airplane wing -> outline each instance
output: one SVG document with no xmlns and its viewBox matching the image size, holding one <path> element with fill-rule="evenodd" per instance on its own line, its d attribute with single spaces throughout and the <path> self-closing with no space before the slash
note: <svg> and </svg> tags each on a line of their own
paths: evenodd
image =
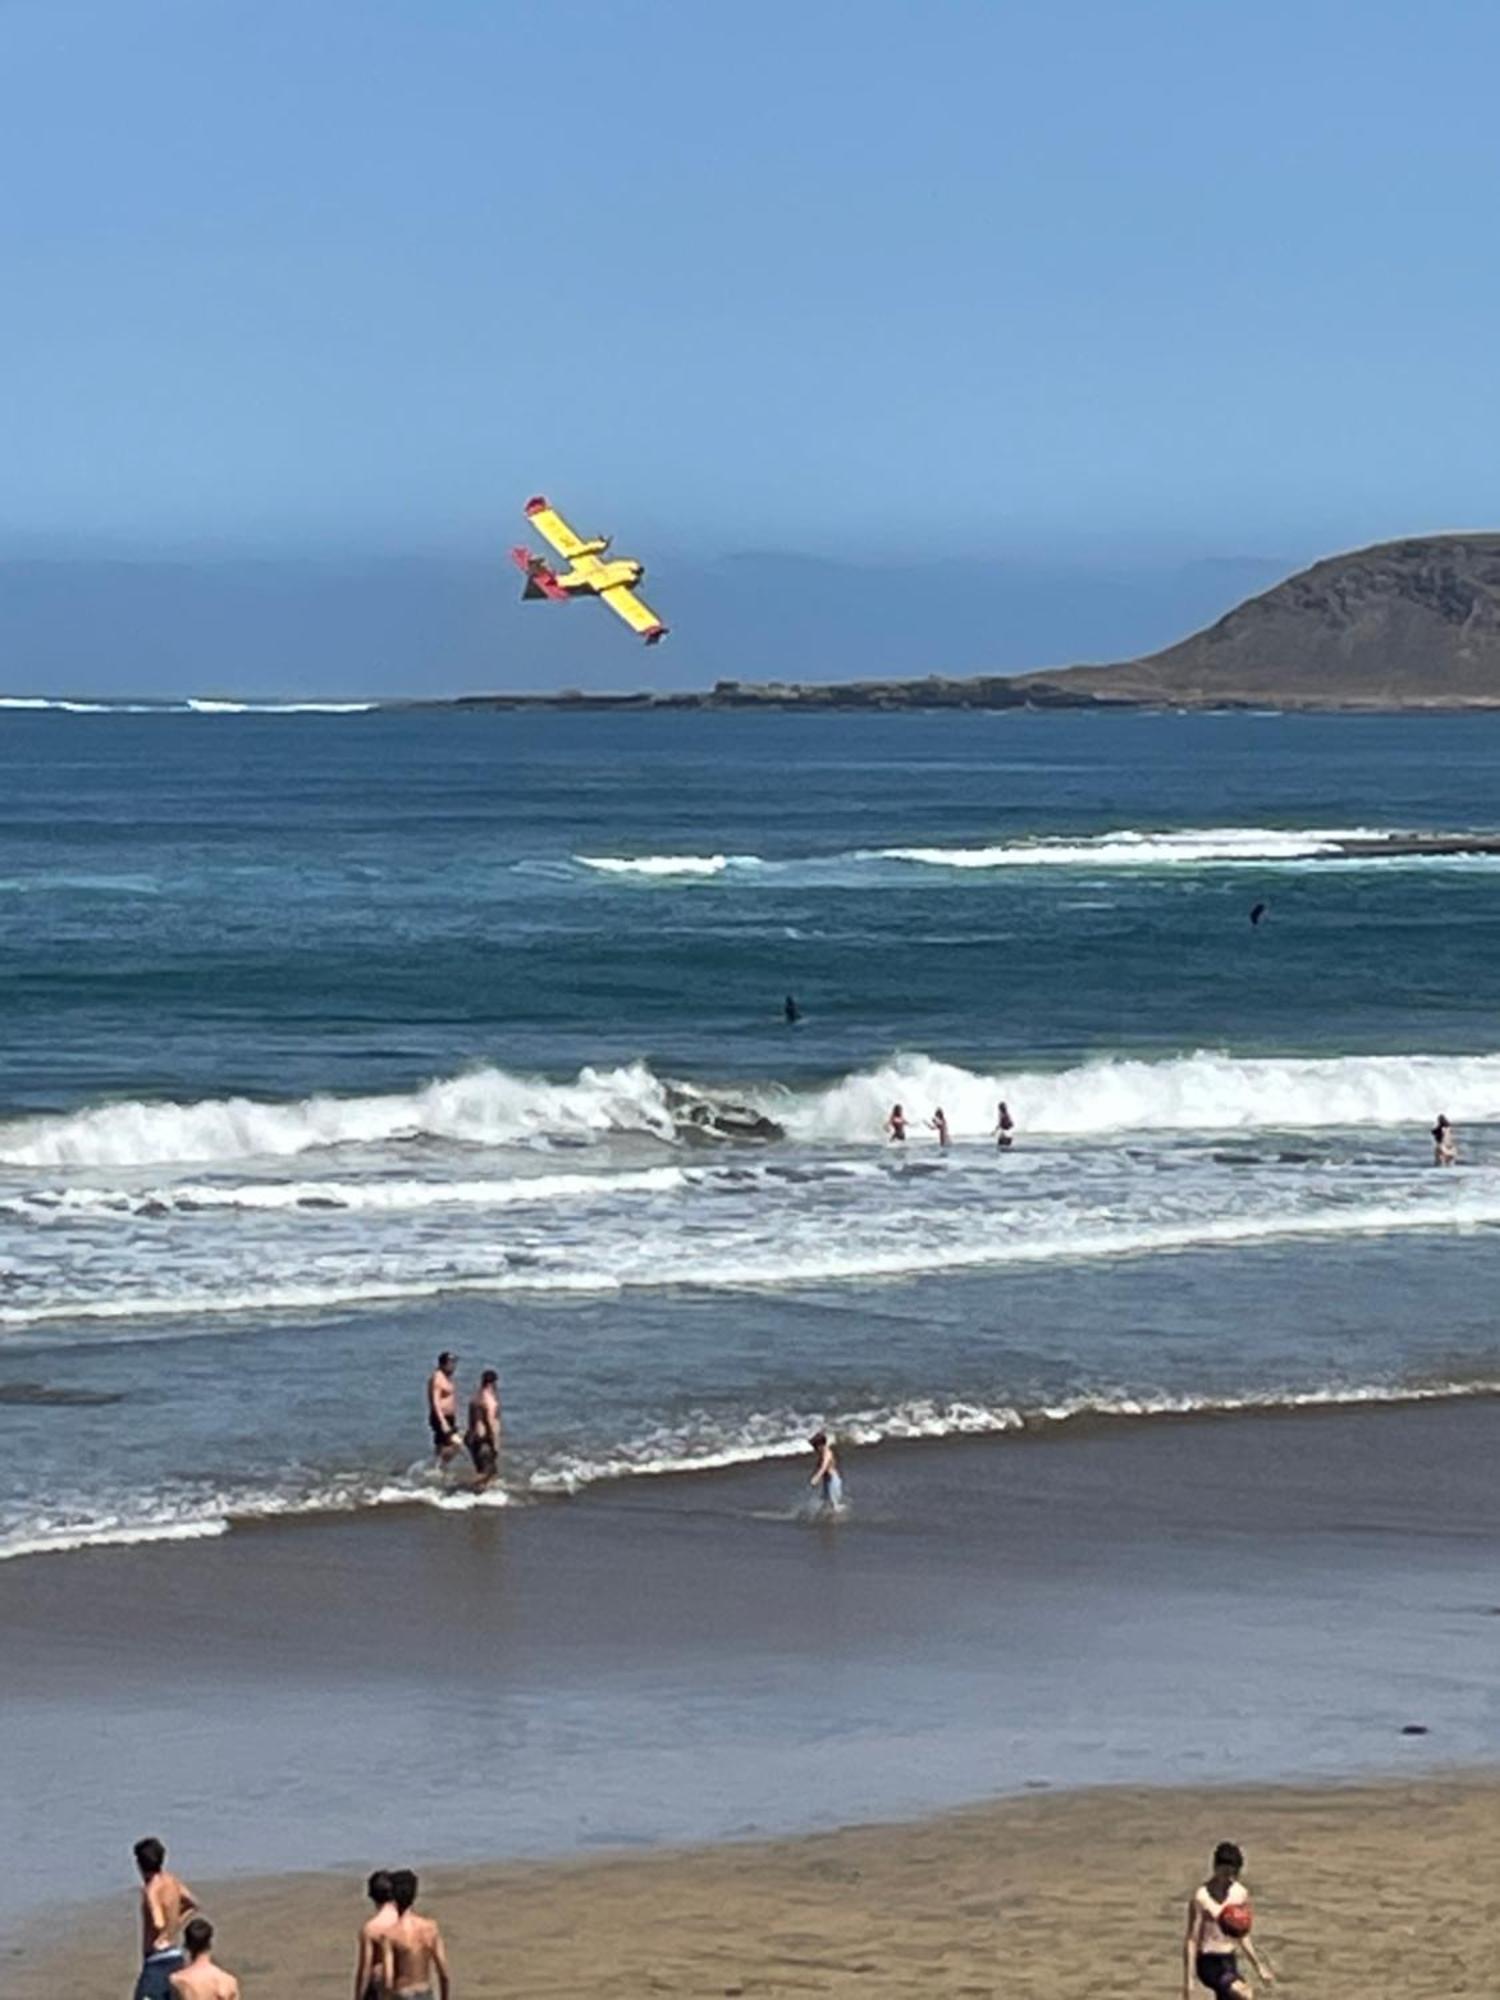
<svg viewBox="0 0 1500 2000">
<path fill-rule="evenodd" d="M 598 594 L 603 601 L 649 644 L 657 643 L 668 630 L 657 616 L 629 587 L 621 585 L 606 589 Z"/>
<path fill-rule="evenodd" d="M 544 497 L 536 497 L 527 502 L 525 511 L 535 529 L 560 555 L 572 559 L 583 553 L 588 546 L 573 530 Z"/>
</svg>

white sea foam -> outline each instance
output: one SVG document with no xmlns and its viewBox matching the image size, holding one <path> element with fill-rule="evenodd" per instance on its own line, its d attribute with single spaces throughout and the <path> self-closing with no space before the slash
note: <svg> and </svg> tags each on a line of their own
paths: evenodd
<svg viewBox="0 0 1500 2000">
<path fill-rule="evenodd" d="M 443 1297 L 588 1294 L 681 1288 L 742 1291 L 904 1279 L 931 1273 L 1110 1260 L 1305 1239 L 1459 1231 L 1500 1226 L 1500 1185 L 1494 1176 L 1426 1176 L 1420 1194 L 1401 1200 L 1309 1200 L 1305 1204 L 1226 1212 L 1211 1206 L 1172 1214 L 1121 1216 L 1113 1204 L 1031 1212 L 1014 1205 L 960 1206 L 950 1198 L 918 1210 L 843 1212 L 837 1229 L 823 1211 L 781 1210 L 769 1234 L 747 1226 L 738 1210 L 712 1228 L 699 1217 L 645 1235 L 632 1226 L 587 1232 L 570 1244 L 528 1249 L 514 1259 L 506 1246 L 471 1237 L 382 1256 L 302 1257 L 302 1273 L 261 1280 L 258 1259 L 179 1269 L 168 1286 L 153 1262 L 62 1295 L 49 1287 L 28 1298 L 13 1269 L 0 1326 L 120 1322 L 219 1321 L 228 1315 L 325 1314 Z"/>
<path fill-rule="evenodd" d="M 0 696 L 0 710 L 35 711 L 53 711 L 79 713 L 107 713 L 115 704 L 40 697 Z"/>
<path fill-rule="evenodd" d="M 697 855 L 625 857 L 592 856 L 582 855 L 575 857 L 581 865 L 607 875 L 648 878 L 706 878 L 723 874 L 734 861 L 738 866 L 751 862 L 755 857 L 730 857 L 723 854 Z"/>
<path fill-rule="evenodd" d="M 1271 863 L 1308 859 L 1337 852 L 1342 841 L 1382 838 L 1378 829 L 1322 829 L 1282 830 L 1265 828 L 1213 827 L 1149 832 L 1123 829 L 1077 839 L 1043 838 L 975 847 L 897 847 L 859 851 L 855 859 L 898 861 L 930 867 L 976 870 L 1021 867 L 1155 867 L 1253 861 Z"/>
<path fill-rule="evenodd" d="M 795 1139 L 825 1143 L 866 1140 L 881 1133 L 891 1105 L 901 1101 L 912 1115 L 941 1104 L 956 1138 L 982 1138 L 994 1130 L 998 1100 L 1006 1099 L 1021 1131 L 1035 1137 L 1099 1137 L 1136 1132 L 1285 1131 L 1429 1124 L 1439 1109 L 1467 1122 L 1500 1118 L 1500 1055 L 1389 1055 L 1316 1058 L 1241 1057 L 1212 1050 L 1156 1061 L 1108 1058 L 1059 1070 L 997 1070 L 984 1075 L 915 1053 L 843 1079 L 823 1091 L 756 1099 Z"/>
<path fill-rule="evenodd" d="M 1346 842 L 1399 841 L 1404 829 L 1362 827 L 1298 828 L 1212 826 L 1170 829 L 1117 829 L 1095 834 L 1025 837 L 971 845 L 896 845 L 817 855 L 767 857 L 751 854 L 605 856 L 575 855 L 576 863 L 611 877 L 654 879 L 744 877 L 757 870 L 802 881 L 877 880 L 915 868 L 970 872 L 1048 868 L 1084 870 L 1197 868 L 1225 864 L 1284 865 L 1338 855 Z M 1394 859 L 1450 864 L 1466 857 L 1384 856 L 1377 853 L 1354 857 L 1361 864 L 1380 865 Z"/>
<path fill-rule="evenodd" d="M 179 1102 L 127 1100 L 63 1115 L 0 1123 L 0 1163 L 23 1167 L 84 1168 L 171 1163 L 229 1162 L 258 1157 L 287 1157 L 329 1147 L 428 1137 L 488 1146 L 543 1136 L 582 1138 L 613 1132 L 639 1132 L 670 1140 L 677 1130 L 660 1081 L 642 1064 L 611 1070 L 583 1069 L 572 1083 L 556 1083 L 489 1068 L 432 1083 L 415 1091 L 356 1097 L 318 1096 L 278 1103 L 235 1098 Z"/>
<path fill-rule="evenodd" d="M 705 1413 L 602 1452 L 560 1455 L 536 1468 L 525 1481 L 535 1493 L 573 1493 L 588 1486 L 633 1477 L 681 1476 L 806 1455 L 808 1436 L 824 1428 L 846 1447 L 1056 1430 L 1091 1420 L 1141 1421 L 1461 1400 L 1500 1395 L 1500 1380 L 1425 1383 L 1373 1382 L 1303 1388 L 1276 1387 L 1239 1394 L 1204 1395 L 1100 1391 L 1033 1406 L 920 1397 L 892 1405 L 846 1411 L 782 1411 L 756 1414 L 726 1426 Z"/>
<path fill-rule="evenodd" d="M 405 1214 L 449 1207 L 487 1208 L 593 1200 L 621 1195 L 671 1192 L 683 1186 L 686 1176 L 676 1166 L 612 1172 L 522 1175 L 493 1180 L 375 1179 L 364 1181 L 307 1180 L 224 1183 L 184 1182 L 143 1190 L 75 1186 L 41 1190 L 0 1199 L 0 1211 L 44 1220 L 77 1215 L 126 1216 L 230 1210 L 282 1212 L 336 1210 L 373 1214 Z"/>
<path fill-rule="evenodd" d="M 370 701 L 354 701 L 251 702 L 211 698 L 188 698 L 178 711 L 204 715 L 255 714 L 344 714 L 369 712 L 380 705 Z"/>
<path fill-rule="evenodd" d="M 513 1496 L 499 1485 L 478 1492 L 437 1479 L 423 1470 L 395 1479 L 344 1477 L 294 1490 L 244 1488 L 195 1500 L 139 1498 L 130 1510 L 91 1509 L 84 1503 L 72 1510 L 41 1515 L 0 1534 L 0 1562 L 22 1557 L 219 1538 L 237 1525 L 300 1517 L 359 1513 L 382 1508 L 424 1506 L 443 1512 L 488 1511 L 514 1505 Z"/>
<path fill-rule="evenodd" d="M 1135 1132 L 1279 1131 L 1424 1125 L 1441 1109 L 1468 1122 L 1500 1118 L 1500 1054 L 1278 1058 L 1200 1051 L 1158 1061 L 1109 1058 L 1063 1069 L 974 1071 L 911 1053 L 820 1088 L 796 1090 L 759 1084 L 726 1087 L 723 1095 L 782 1124 L 790 1139 L 821 1144 L 879 1142 L 891 1104 L 900 1101 L 914 1114 L 942 1104 L 956 1138 L 982 1138 L 993 1130 L 998 1099 L 1005 1098 L 1025 1137 L 1098 1137 Z M 0 1164 L 32 1168 L 84 1169 L 290 1157 L 326 1148 L 428 1138 L 490 1147 L 543 1138 L 578 1141 L 633 1133 L 668 1142 L 678 1138 L 687 1106 L 713 1107 L 715 1092 L 672 1084 L 639 1063 L 612 1069 L 585 1068 L 567 1083 L 485 1067 L 406 1092 L 354 1097 L 317 1096 L 277 1103 L 235 1098 L 183 1102 L 126 1100 L 69 1113 L 0 1123 Z"/>
<path fill-rule="evenodd" d="M 1049 1433 L 1089 1422 L 1144 1422 L 1459 1401 L 1500 1396 L 1500 1379 L 1419 1382 L 1383 1381 L 1196 1395 L 1102 1390 L 1037 1405 L 916 1397 L 890 1405 L 827 1411 L 781 1409 L 725 1422 L 704 1411 L 612 1446 L 555 1454 L 520 1472 L 510 1490 L 500 1483 L 479 1493 L 415 1467 L 398 1477 L 345 1475 L 291 1488 L 245 1487 L 192 1499 L 140 1496 L 127 1508 L 87 1504 L 40 1514 L 0 1532 L 0 1560 L 220 1537 L 242 1523 L 418 1506 L 457 1513 L 503 1509 L 521 1500 L 570 1495 L 589 1487 L 634 1478 L 683 1477 L 804 1456 L 811 1432 L 824 1427 L 847 1449 L 889 1443 Z"/>
</svg>

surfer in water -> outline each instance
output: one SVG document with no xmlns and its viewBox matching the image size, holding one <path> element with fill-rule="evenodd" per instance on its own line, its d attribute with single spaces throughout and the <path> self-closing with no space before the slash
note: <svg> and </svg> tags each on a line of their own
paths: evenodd
<svg viewBox="0 0 1500 2000">
<path fill-rule="evenodd" d="M 998 1106 L 997 1124 L 995 1130 L 998 1149 L 1003 1150 L 1009 1149 L 1013 1143 L 1014 1120 L 1006 1102 L 1002 1100 Z"/>
<path fill-rule="evenodd" d="M 784 1018 L 787 1026 L 796 1026 L 802 1020 L 802 1011 L 794 996 L 788 992 L 784 1000 Z"/>
<path fill-rule="evenodd" d="M 1453 1128 L 1446 1114 L 1439 1114 L 1431 1134 L 1434 1146 L 1434 1164 L 1440 1167 L 1455 1166 L 1457 1161 L 1456 1139 Z"/>
<path fill-rule="evenodd" d="M 907 1119 L 902 1105 L 898 1103 L 893 1106 L 886 1123 L 886 1129 L 892 1143 L 904 1143 L 907 1135 Z"/>
<path fill-rule="evenodd" d="M 1268 904 L 1263 901 L 1255 903 L 1249 914 L 1249 920 L 1252 927 L 1258 927 L 1268 911 Z"/>
<path fill-rule="evenodd" d="M 825 1431 L 819 1429 L 808 1442 L 817 1455 L 817 1462 L 809 1484 L 820 1493 L 823 1511 L 829 1515 L 841 1511 L 843 1502 L 842 1480 L 833 1444 Z"/>
</svg>

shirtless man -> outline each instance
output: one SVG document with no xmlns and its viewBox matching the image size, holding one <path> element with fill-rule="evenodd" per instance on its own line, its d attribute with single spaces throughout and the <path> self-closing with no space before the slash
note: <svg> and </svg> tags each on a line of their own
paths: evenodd
<svg viewBox="0 0 1500 2000">
<path fill-rule="evenodd" d="M 501 1420 L 497 1371 L 487 1368 L 482 1374 L 480 1387 L 469 1401 L 465 1443 L 476 1472 L 476 1488 L 487 1486 L 496 1476 L 500 1446 Z"/>
<path fill-rule="evenodd" d="M 929 1128 L 936 1133 L 940 1149 L 947 1149 L 950 1144 L 950 1132 L 948 1123 L 944 1109 L 940 1106 L 935 1108 L 933 1115 L 928 1121 Z"/>
<path fill-rule="evenodd" d="M 184 1938 L 188 1961 L 186 1968 L 173 1974 L 170 1981 L 171 2000 L 240 2000 L 240 1987 L 236 1977 L 216 1964 L 210 1954 L 214 1934 L 211 1922 L 200 1916 L 192 1919 L 185 1927 Z"/>
<path fill-rule="evenodd" d="M 460 1448 L 456 1419 L 457 1399 L 453 1374 L 457 1358 L 453 1353 L 445 1351 L 438 1356 L 436 1366 L 427 1383 L 428 1420 L 433 1439 L 436 1463 L 445 1465 Z"/>
<path fill-rule="evenodd" d="M 141 1878 L 142 1968 L 135 1990 L 134 2000 L 170 2000 L 170 1979 L 185 1963 L 178 1939 L 184 1920 L 198 1908 L 185 1883 L 164 1868 L 165 1850 L 162 1841 L 150 1836 L 135 1842 L 133 1853 Z"/>
<path fill-rule="evenodd" d="M 377 1870 L 369 1876 L 366 1889 L 375 1912 L 360 1929 L 353 2000 L 381 2000 L 383 1989 L 381 1981 L 381 1941 L 394 1925 L 399 1914 L 395 1904 L 392 1877 L 387 1871 Z"/>
<path fill-rule="evenodd" d="M 1212 1875 L 1195 1892 L 1188 1908 L 1183 1967 L 1183 2000 L 1192 2000 L 1194 1982 L 1225 2000 L 1252 2000 L 1252 1988 L 1239 1970 L 1235 1953 L 1240 1944 L 1259 1978 L 1268 1986 L 1275 1980 L 1270 1968 L 1260 1958 L 1248 1933 L 1240 1937 L 1221 1927 L 1218 1919 L 1227 1906 L 1248 1904 L 1249 1896 L 1238 1878 L 1244 1862 L 1240 1848 L 1226 1841 L 1214 1850 Z"/>
<path fill-rule="evenodd" d="M 1456 1140 L 1452 1125 L 1445 1114 L 1439 1114 L 1431 1134 L 1434 1145 L 1434 1164 L 1441 1167 L 1455 1165 L 1457 1159 Z"/>
<path fill-rule="evenodd" d="M 903 1143 L 907 1135 L 907 1121 L 903 1106 L 897 1102 L 893 1107 L 886 1122 L 886 1129 L 892 1143 Z"/>
<path fill-rule="evenodd" d="M 434 2000 L 434 1976 L 436 1980 L 436 2000 L 450 2000 L 450 1976 L 443 1939 L 436 1923 L 413 1910 L 418 1884 L 416 1875 L 408 1870 L 397 1870 L 391 1877 L 398 1916 L 382 1940 L 384 1986 L 394 2000 Z"/>
<path fill-rule="evenodd" d="M 1009 1149 L 1013 1143 L 1014 1120 L 1005 1101 L 1000 1101 L 998 1107 L 997 1124 L 995 1130 L 998 1149 L 1003 1150 Z"/>
</svg>

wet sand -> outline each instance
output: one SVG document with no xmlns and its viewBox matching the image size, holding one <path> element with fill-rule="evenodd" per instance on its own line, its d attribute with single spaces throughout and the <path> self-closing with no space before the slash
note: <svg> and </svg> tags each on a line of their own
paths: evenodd
<svg viewBox="0 0 1500 2000">
<path fill-rule="evenodd" d="M 1234 1838 L 1245 1848 L 1259 1945 L 1287 1995 L 1379 1994 L 1382 2000 L 1493 2000 L 1500 1957 L 1500 1910 L 1489 1890 L 1500 1864 L 1500 1785 L 1471 1780 L 1342 1789 L 1124 1790 L 1009 1802 L 908 1825 L 857 1828 L 796 1840 L 578 1863 L 424 1870 L 423 1904 L 445 1926 L 460 2000 L 577 2000 L 577 1996 L 724 1995 L 1005 1996 L 1005 2000 L 1096 2000 L 1103 1993 L 1173 1996 L 1180 1990 L 1183 1906 L 1217 1839 Z M 246 2000 L 279 1993 L 331 2000 L 349 1991 L 354 1933 L 364 1914 L 357 1880 L 317 1875 L 240 1883 L 200 1893 L 219 1926 L 222 1960 L 241 1975 Z M 110 1906 L 69 1917 L 62 1960 L 35 1943 L 12 1954 L 3 1976 L 9 2000 L 108 2000 L 129 1989 L 128 1894 Z"/>
<path fill-rule="evenodd" d="M 629 1480 L 569 1502 L 449 1516 L 421 1509 L 259 1526 L 214 1541 L 25 1559 L 0 1566 L 5 1695 L 0 1711 L 0 1935 L 65 1895 L 87 1897 L 114 1887 L 134 1837 L 159 1830 L 192 1873 L 206 1877 L 337 1867 L 359 1878 L 382 1854 L 480 1862 L 787 1835 L 920 1815 L 1045 1785 L 1054 1789 L 1397 1776 L 1486 1764 L 1500 1750 L 1499 1402 L 1481 1400 L 1288 1415 L 1111 1423 L 1056 1436 L 884 1447 L 846 1457 L 852 1513 L 835 1527 L 795 1519 L 807 1467 L 783 1462 L 698 1477 Z"/>
</svg>

